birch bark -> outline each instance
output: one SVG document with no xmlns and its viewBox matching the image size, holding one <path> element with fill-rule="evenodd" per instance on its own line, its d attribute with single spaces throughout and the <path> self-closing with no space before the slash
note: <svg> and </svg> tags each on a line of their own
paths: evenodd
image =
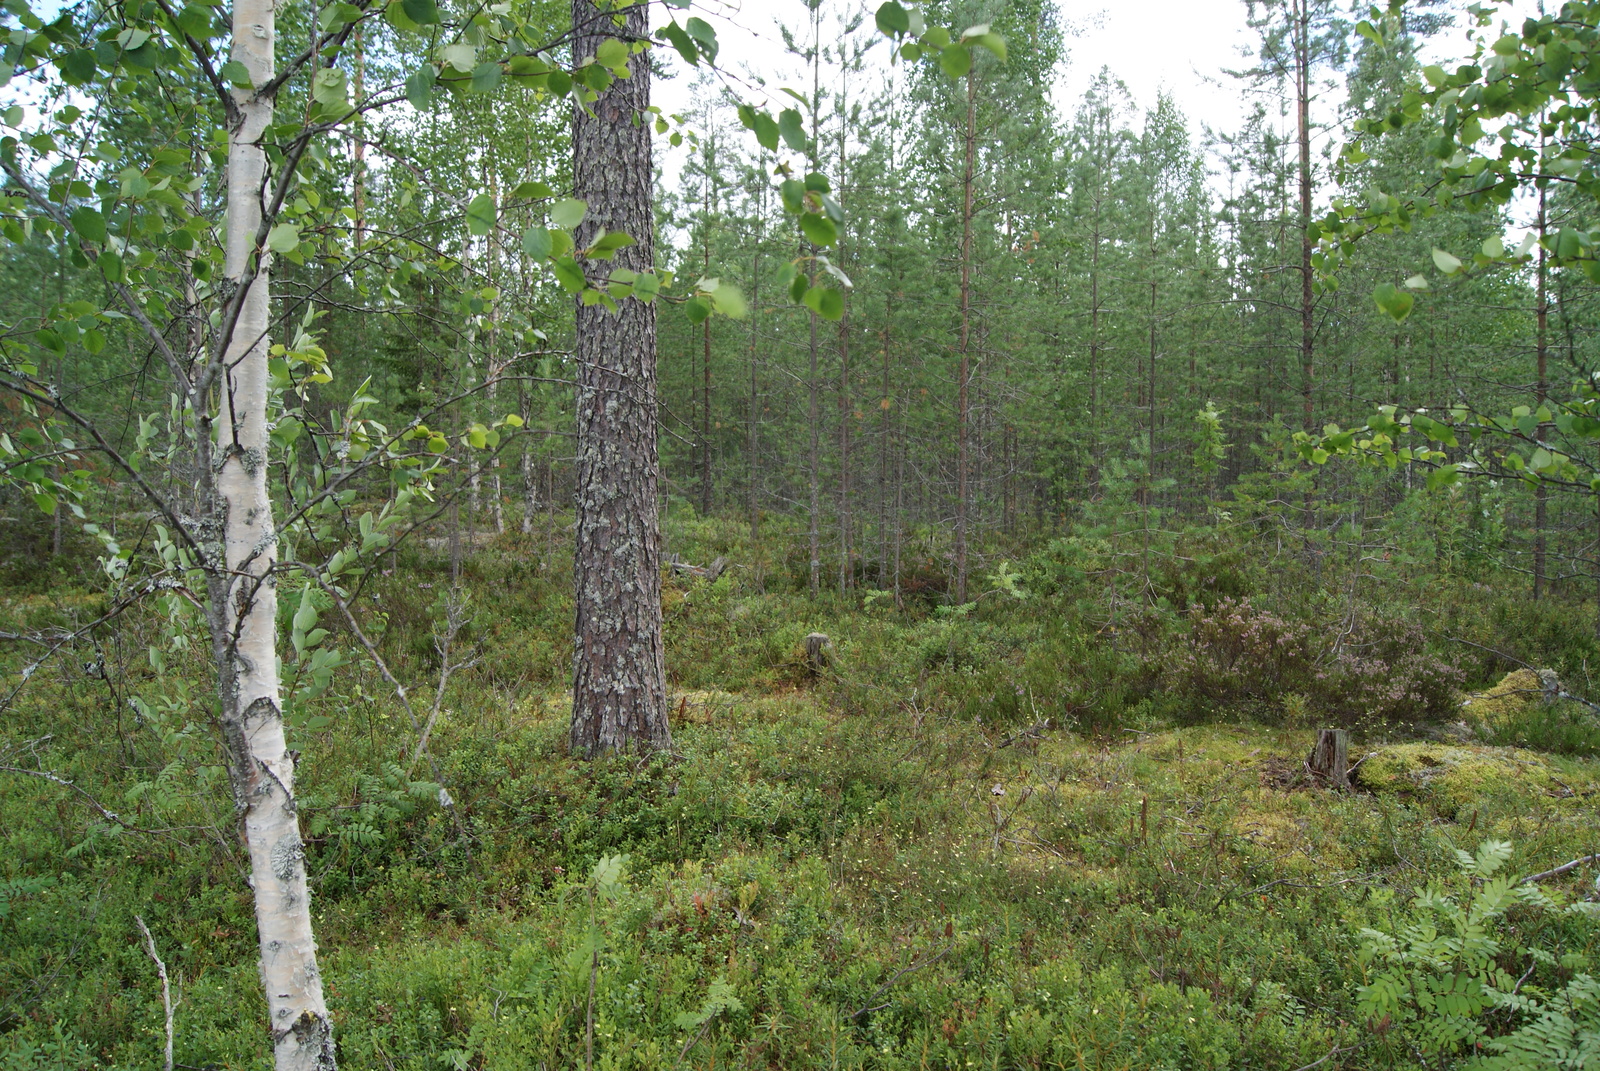
<svg viewBox="0 0 1600 1071">
<path fill-rule="evenodd" d="M 233 792 L 248 851 L 259 939 L 261 976 L 267 1003 L 277 1071 L 331 1071 L 336 1066 L 330 1019 L 324 999 L 312 931 L 308 887 L 294 794 L 294 759 L 285 741 L 276 653 L 276 534 L 268 488 L 268 402 L 269 256 L 261 239 L 263 205 L 269 179 L 263 140 L 273 115 L 274 97 L 236 88 L 228 151 L 225 297 L 246 287 L 233 331 L 223 340 L 215 439 L 201 477 L 211 483 L 210 515 L 223 540 L 223 569 L 210 569 L 208 619 L 218 673 L 221 720 Z M 272 0 L 234 0 L 231 56 L 246 66 L 252 86 L 267 85 L 274 73 L 275 14 Z"/>
</svg>

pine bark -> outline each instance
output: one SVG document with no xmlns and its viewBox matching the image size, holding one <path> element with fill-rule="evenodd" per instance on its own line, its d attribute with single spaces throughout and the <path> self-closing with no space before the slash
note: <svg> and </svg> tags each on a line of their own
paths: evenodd
<svg viewBox="0 0 1600 1071">
<path fill-rule="evenodd" d="M 964 137 L 963 202 L 961 258 L 957 428 L 957 504 L 954 540 L 955 562 L 955 598 L 958 605 L 967 602 L 968 570 L 968 532 L 970 501 L 969 476 L 969 399 L 971 315 L 971 280 L 973 229 L 973 195 L 976 136 L 975 116 L 976 104 L 975 75 L 967 73 L 967 111 Z"/>
<path fill-rule="evenodd" d="M 1537 219 L 1538 246 L 1536 306 L 1536 410 L 1544 408 L 1548 395 L 1548 320 L 1549 306 L 1547 252 L 1543 244 L 1547 230 L 1546 192 L 1540 189 Z M 1541 478 L 1535 485 L 1534 553 L 1532 599 L 1539 602 L 1545 593 L 1545 575 L 1547 571 L 1547 485 Z M 1547 422 L 1538 426 L 1538 440 L 1542 446 L 1553 429 Z"/>
<path fill-rule="evenodd" d="M 1307 432 L 1314 432 L 1314 297 L 1311 238 L 1309 228 L 1312 210 L 1312 185 L 1309 107 L 1311 64 L 1311 25 L 1310 0 L 1299 0 L 1292 8 L 1295 64 L 1299 178 L 1299 201 L 1301 232 L 1301 343 L 1303 425 Z"/>
<path fill-rule="evenodd" d="M 221 401 L 217 408 L 215 440 L 201 434 L 202 476 L 213 520 L 222 537 L 223 569 L 212 569 L 208 582 L 208 623 L 217 667 L 221 722 L 231 785 L 249 857 L 262 972 L 277 1071 L 330 1071 L 336 1066 L 331 1023 L 323 994 L 311 922 L 309 892 L 294 793 L 295 766 L 285 738 L 276 655 L 276 534 L 268 488 L 268 337 L 270 309 L 270 257 L 260 241 L 264 197 L 270 180 L 263 140 L 273 117 L 274 98 L 235 88 L 228 154 L 225 295 L 246 288 L 232 332 L 222 341 Z M 237 0 L 233 9 L 232 58 L 243 64 L 255 86 L 273 78 L 275 22 L 272 0 Z"/>
<path fill-rule="evenodd" d="M 573 708 L 569 739 L 571 752 L 586 756 L 672 747 L 666 709 L 659 550 L 656 335 L 655 306 L 629 297 L 614 314 L 599 304 L 577 307 L 576 549 L 575 554 L 576 631 Z M 612 261 L 588 264 L 592 281 L 601 283 L 614 267 L 648 272 L 653 266 L 651 127 L 643 118 L 649 103 L 649 68 L 645 57 L 633 57 L 630 78 L 618 79 L 591 103 L 575 108 L 573 149 L 575 196 L 587 202 L 588 212 L 574 239 L 583 250 L 604 230 L 625 232 L 636 240 Z M 573 0 L 573 55 L 582 61 L 608 37 L 629 41 L 647 39 L 647 13 L 642 5 L 605 15 L 589 0 Z"/>
</svg>

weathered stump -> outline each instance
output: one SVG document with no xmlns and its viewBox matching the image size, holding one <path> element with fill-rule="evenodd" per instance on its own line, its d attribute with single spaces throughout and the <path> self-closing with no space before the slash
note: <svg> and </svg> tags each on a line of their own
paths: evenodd
<svg viewBox="0 0 1600 1071">
<path fill-rule="evenodd" d="M 825 633 L 815 632 L 806 636 L 805 641 L 807 664 L 811 671 L 818 674 L 831 666 L 833 649 L 830 638 Z"/>
<path fill-rule="evenodd" d="M 1315 746 L 1307 762 L 1307 768 L 1316 782 L 1342 790 L 1349 790 L 1348 731 L 1336 729 L 1319 730 Z"/>
</svg>

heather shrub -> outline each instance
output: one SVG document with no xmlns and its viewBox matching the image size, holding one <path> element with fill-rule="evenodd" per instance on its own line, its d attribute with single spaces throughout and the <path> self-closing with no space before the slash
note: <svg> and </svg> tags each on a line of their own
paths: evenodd
<svg viewBox="0 0 1600 1071">
<path fill-rule="evenodd" d="M 1173 685 L 1180 691 L 1212 707 L 1233 704 L 1259 705 L 1270 704 L 1289 692 L 1311 696 L 1324 690 L 1318 638 L 1312 627 L 1254 607 L 1248 599 L 1221 598 L 1211 610 L 1197 604 L 1190 610 L 1191 626 L 1187 642 L 1179 648 L 1172 664 Z"/>
<path fill-rule="evenodd" d="M 1362 714 L 1393 722 L 1410 722 L 1445 718 L 1459 709 L 1459 692 L 1465 677 L 1455 665 L 1429 650 L 1422 631 L 1410 623 L 1377 621 L 1369 618 L 1361 622 L 1355 635 L 1338 645 L 1327 680 L 1331 713 L 1346 712 L 1359 718 Z"/>
<path fill-rule="evenodd" d="M 1243 706 L 1259 716 L 1277 708 L 1290 696 L 1325 720 L 1348 724 L 1370 719 L 1405 722 L 1442 718 L 1455 711 L 1462 674 L 1451 664 L 1430 651 L 1419 628 L 1362 614 L 1349 632 L 1331 636 L 1308 622 L 1293 620 L 1253 606 L 1248 599 L 1223 598 L 1213 608 L 1191 607 L 1191 631 L 1172 662 L 1171 679 L 1176 690 L 1210 707 Z"/>
</svg>

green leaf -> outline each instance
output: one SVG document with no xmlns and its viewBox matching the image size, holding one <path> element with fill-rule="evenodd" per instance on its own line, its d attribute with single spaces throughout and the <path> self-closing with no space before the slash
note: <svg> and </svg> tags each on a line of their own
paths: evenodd
<svg viewBox="0 0 1600 1071">
<path fill-rule="evenodd" d="M 698 48 L 685 29 L 674 20 L 657 31 L 655 36 L 670 43 L 683 59 L 692 66 L 698 66 L 700 57 Z"/>
<path fill-rule="evenodd" d="M 577 227 L 585 217 L 587 210 L 587 205 L 585 201 L 577 199 L 564 199 L 551 206 L 550 213 L 550 219 L 557 227 L 568 230 Z"/>
<path fill-rule="evenodd" d="M 104 244 L 107 239 L 107 227 L 103 216 L 96 210 L 86 205 L 73 210 L 70 216 L 71 225 L 80 240 L 97 244 Z"/>
<path fill-rule="evenodd" d="M 1554 246 L 1554 251 L 1559 259 L 1566 261 L 1579 259 L 1583 254 L 1586 236 L 1571 228 L 1561 227 L 1556 236 Z"/>
<path fill-rule="evenodd" d="M 343 70 L 335 67 L 319 70 L 313 78 L 312 93 L 313 99 L 322 104 L 333 106 L 340 106 L 348 103 L 347 76 Z"/>
<path fill-rule="evenodd" d="M 33 493 L 34 501 L 42 513 L 49 515 L 54 514 L 58 505 L 57 498 L 53 495 L 42 491 Z"/>
<path fill-rule="evenodd" d="M 440 57 L 446 65 L 462 73 L 470 73 L 476 65 L 477 59 L 477 48 L 470 43 L 457 43 L 444 47 L 440 52 Z"/>
<path fill-rule="evenodd" d="M 803 117 L 799 111 L 793 108 L 784 110 L 779 114 L 778 125 L 781 136 L 790 149 L 803 154 L 807 148 L 807 141 L 803 126 Z"/>
<path fill-rule="evenodd" d="M 798 214 L 803 212 L 805 207 L 805 187 L 802 181 L 790 178 L 783 181 L 780 186 L 780 195 L 786 209 L 791 213 Z"/>
<path fill-rule="evenodd" d="M 471 88 L 473 92 L 482 93 L 492 92 L 501 82 L 503 74 L 500 64 L 493 62 L 485 62 L 477 65 L 472 72 Z"/>
<path fill-rule="evenodd" d="M 779 124 L 763 111 L 754 115 L 754 130 L 758 143 L 764 148 L 770 151 L 777 151 L 781 134 Z"/>
<path fill-rule="evenodd" d="M 1401 291 L 1389 282 L 1378 286 L 1372 294 L 1379 310 L 1397 322 L 1403 322 L 1412 311 L 1415 301 L 1414 295 Z"/>
<path fill-rule="evenodd" d="M 589 249 L 589 255 L 594 258 L 608 260 L 613 258 L 618 250 L 635 244 L 635 239 L 623 232 L 609 232 L 602 235 Z"/>
<path fill-rule="evenodd" d="M 544 182 L 537 180 L 529 180 L 521 183 L 516 186 L 510 195 L 511 200 L 541 199 L 553 196 L 553 190 Z"/>
<path fill-rule="evenodd" d="M 432 89 L 435 82 L 435 73 L 430 65 L 408 76 L 404 84 L 407 99 L 417 111 L 425 110 L 431 105 Z"/>
<path fill-rule="evenodd" d="M 558 282 L 568 293 L 576 294 L 581 292 L 588 284 L 581 268 L 572 257 L 563 257 L 554 262 L 553 268 Z"/>
<path fill-rule="evenodd" d="M 594 60 L 601 65 L 610 69 L 615 70 L 624 66 L 628 60 L 629 52 L 628 47 L 621 41 L 614 38 L 608 38 L 597 47 Z"/>
<path fill-rule="evenodd" d="M 493 230 L 497 220 L 497 210 L 494 198 L 489 193 L 479 193 L 468 205 L 466 211 L 466 219 L 469 231 L 474 236 L 485 236 Z"/>
<path fill-rule="evenodd" d="M 1007 48 L 1005 39 L 1002 35 L 991 32 L 986 32 L 970 39 L 969 44 L 976 47 L 982 47 L 988 50 L 1002 63 L 1007 61 Z"/>
<path fill-rule="evenodd" d="M 940 65 L 946 74 L 953 78 L 959 78 L 965 75 L 970 71 L 972 63 L 970 50 L 962 44 L 953 44 L 941 50 L 939 59 Z"/>
<path fill-rule="evenodd" d="M 522 238 L 522 247 L 525 253 L 533 259 L 542 261 L 550 256 L 553 248 L 551 233 L 547 228 L 538 226 L 527 229 Z"/>
<path fill-rule="evenodd" d="M 244 88 L 252 88 L 252 82 L 248 70 L 242 62 L 235 60 L 229 60 L 220 69 L 218 73 L 220 78 L 226 83 L 235 87 Z"/>
<path fill-rule="evenodd" d="M 700 50 L 705 56 L 709 62 L 714 63 L 720 47 L 713 26 L 698 17 L 690 17 L 686 22 L 685 27 L 689 35 L 698 45 Z"/>
<path fill-rule="evenodd" d="M 803 304 L 824 319 L 836 321 L 842 318 L 844 310 L 844 299 L 841 291 L 826 286 L 818 286 L 808 289 L 804 294 L 802 300 Z"/>
<path fill-rule="evenodd" d="M 646 304 L 650 303 L 659 294 L 661 283 L 660 278 L 654 274 L 649 272 L 638 275 L 633 284 L 633 296 Z"/>
<path fill-rule="evenodd" d="M 297 249 L 300 243 L 300 233 L 298 225 L 288 222 L 282 222 L 273 226 L 269 231 L 267 242 L 269 247 L 273 252 L 286 255 Z"/>
<path fill-rule="evenodd" d="M 419 26 L 427 26 L 436 24 L 441 21 L 435 0 L 401 0 L 401 6 L 406 17 Z"/>
<path fill-rule="evenodd" d="M 838 238 L 837 229 L 834 223 L 825 216 L 813 213 L 805 213 L 800 216 L 800 228 L 809 241 L 818 246 L 828 247 L 834 245 Z"/>
<path fill-rule="evenodd" d="M 86 84 L 93 79 L 96 73 L 96 63 L 93 51 L 88 49 L 78 49 L 67 53 L 56 61 L 65 83 L 74 86 Z"/>
<path fill-rule="evenodd" d="M 554 70 L 548 75 L 547 84 L 551 93 L 557 96 L 566 96 L 572 88 L 572 77 L 564 70 Z"/>
<path fill-rule="evenodd" d="M 741 290 L 732 284 L 722 283 L 713 289 L 709 295 L 717 311 L 733 319 L 743 319 L 747 313 L 747 305 Z"/>
<path fill-rule="evenodd" d="M 877 9 L 875 16 L 876 26 L 880 33 L 891 37 L 909 33 L 911 25 L 910 16 L 902 5 L 892 0 L 888 0 Z"/>
<path fill-rule="evenodd" d="M 542 80 L 551 70 L 550 65 L 538 57 L 530 55 L 513 55 L 507 60 L 506 74 L 521 86 L 536 87 L 542 84 Z"/>
<path fill-rule="evenodd" d="M 692 325 L 699 325 L 709 318 L 712 312 L 712 306 L 708 300 L 699 296 L 688 299 L 684 304 L 685 313 Z"/>
<path fill-rule="evenodd" d="M 1410 277 L 1402 284 L 1406 289 L 1411 290 L 1426 291 L 1431 289 L 1431 285 L 1426 277 L 1419 273 Z"/>
<path fill-rule="evenodd" d="M 1432 253 L 1432 258 L 1436 266 L 1443 272 L 1447 274 L 1453 274 L 1459 272 L 1462 268 L 1462 263 L 1457 257 L 1439 248 L 1433 248 Z"/>
</svg>

